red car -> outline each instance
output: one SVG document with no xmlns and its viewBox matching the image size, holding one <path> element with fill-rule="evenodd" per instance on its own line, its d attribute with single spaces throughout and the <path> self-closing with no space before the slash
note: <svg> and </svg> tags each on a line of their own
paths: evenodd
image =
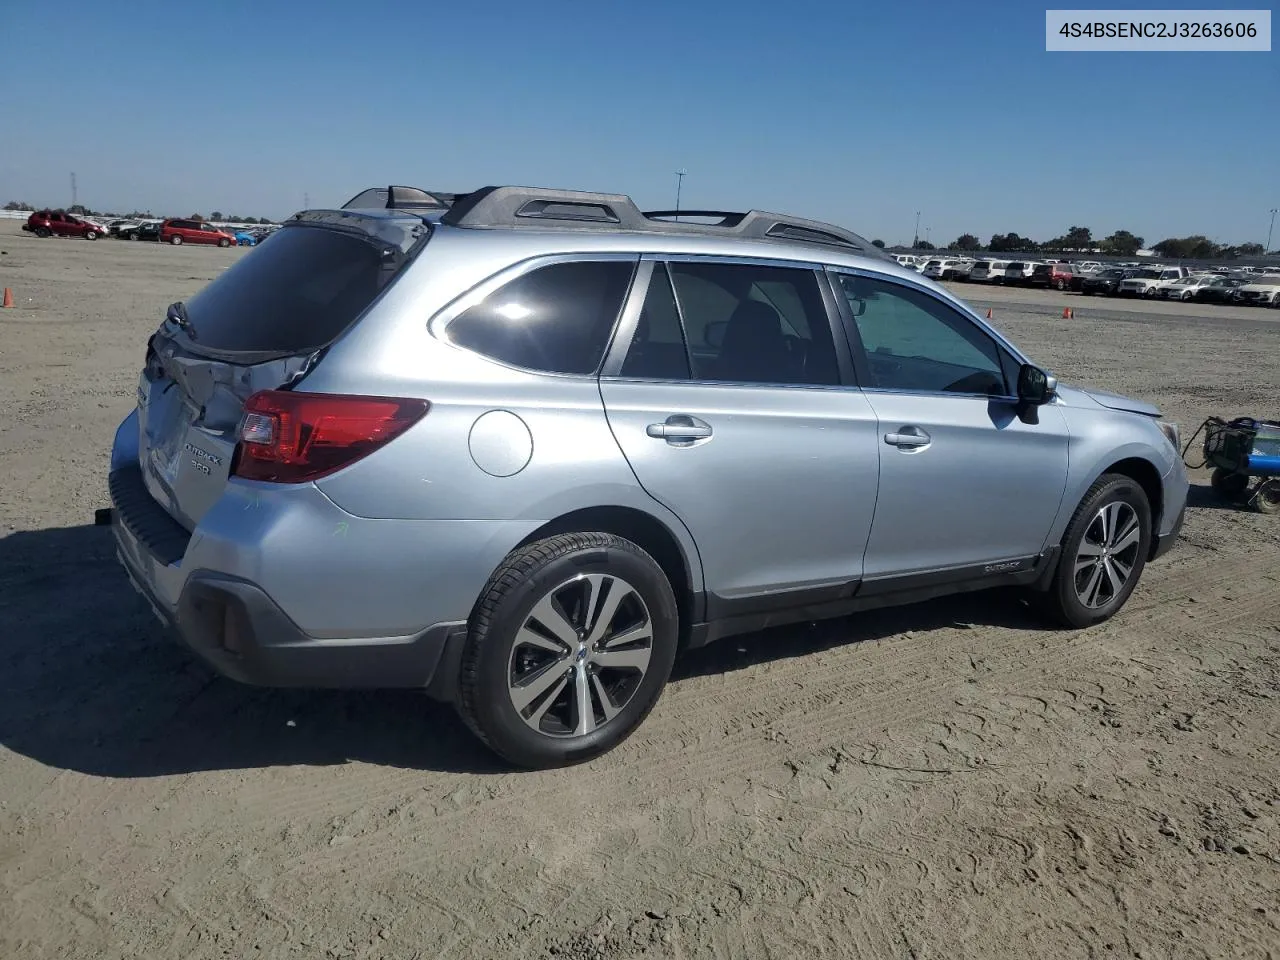
<svg viewBox="0 0 1280 960">
<path fill-rule="evenodd" d="M 96 240 L 104 232 L 99 226 L 62 211 L 45 210 L 32 213 L 21 229 L 31 232 L 38 237 L 45 238 L 55 235 L 69 237 L 82 237 L 89 240 Z"/>
<path fill-rule="evenodd" d="M 228 247 L 235 243 L 234 237 L 228 233 L 201 221 L 178 219 L 168 219 L 163 222 L 160 232 L 160 241 L 178 245 L 184 243 L 193 243 L 216 244 L 221 247 Z"/>
<path fill-rule="evenodd" d="M 1048 263 L 1036 265 L 1028 282 L 1033 286 L 1053 287 L 1061 291 L 1071 287 L 1075 273 L 1071 263 Z"/>
</svg>

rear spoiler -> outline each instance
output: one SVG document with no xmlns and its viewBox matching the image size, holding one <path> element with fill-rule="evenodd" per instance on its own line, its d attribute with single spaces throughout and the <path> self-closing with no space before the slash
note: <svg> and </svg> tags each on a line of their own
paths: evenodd
<svg viewBox="0 0 1280 960">
<path fill-rule="evenodd" d="M 414 187 L 391 185 L 386 187 L 372 187 L 362 191 L 344 204 L 341 209 L 391 209 L 448 210 L 461 194 L 441 191 L 429 191 Z"/>
</svg>

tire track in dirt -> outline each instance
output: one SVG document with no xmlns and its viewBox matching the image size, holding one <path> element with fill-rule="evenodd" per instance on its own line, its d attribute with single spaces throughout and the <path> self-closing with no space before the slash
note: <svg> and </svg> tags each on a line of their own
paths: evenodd
<svg viewBox="0 0 1280 960">
<path fill-rule="evenodd" d="M 864 641 L 854 640 L 816 653 L 771 664 L 761 671 L 750 671 L 750 680 L 758 680 L 763 691 L 741 681 L 742 674 L 731 674 L 717 692 L 706 692 L 711 683 L 705 678 L 674 682 L 655 712 L 632 740 L 591 768 L 609 774 L 627 768 L 639 779 L 655 771 L 630 767 L 626 753 L 647 755 L 642 764 L 666 766 L 671 741 L 661 711 L 679 710 L 678 725 L 686 731 L 730 705 L 750 704 L 742 716 L 758 723 L 774 722 L 783 706 L 796 698 L 774 689 L 799 683 L 804 692 L 803 706 L 809 711 L 830 706 L 869 690 L 883 690 L 888 675 L 898 678 L 937 664 L 937 654 L 928 642 L 900 643 L 894 638 L 871 642 L 876 647 L 892 646 L 884 661 L 866 666 Z M 299 818 L 352 803 L 374 805 L 401 797 L 407 790 L 423 786 L 419 770 L 384 771 L 377 778 L 377 792 L 371 792 L 366 770 L 347 785 L 336 785 L 318 794 L 307 785 L 293 787 L 294 797 L 288 796 L 289 788 L 271 789 L 270 804 L 262 804 L 252 792 L 240 795 L 250 810 L 269 812 L 272 823 L 281 816 Z M 1179 608 L 1169 602 L 1194 583 L 1201 593 L 1238 581 L 1240 574 L 1255 567 L 1255 558 L 1246 557 L 1217 570 L 1217 576 L 1201 581 L 1202 570 L 1194 569 L 1162 586 L 1162 595 L 1087 633 L 1053 633 L 1046 636 L 1074 645 L 1067 655 L 1078 657 L 1090 652 L 1078 644 L 1082 636 L 1087 644 L 1097 644 L 1111 632 L 1131 629 L 1131 622 L 1153 611 L 1163 611 L 1158 618 L 1146 616 L 1142 626 L 1147 629 L 1179 615 Z M 465 783 L 449 793 L 461 807 L 453 816 L 466 817 L 471 806 L 466 801 L 496 802 L 518 785 L 521 798 L 507 796 L 507 803 L 522 803 L 524 798 L 538 798 L 543 790 L 562 790 L 563 771 L 499 774 L 474 787 Z M 853 660 L 862 674 L 825 687 L 816 666 L 838 668 L 844 665 L 830 660 Z M 1046 635 L 1026 632 L 982 631 L 985 642 L 995 638 L 1008 648 Z M 931 632 L 940 641 L 958 638 L 962 633 L 945 629 Z M 444 784 L 458 783 L 456 777 L 445 776 Z M 1046 662 L 1038 654 L 1031 668 Z"/>
<path fill-rule="evenodd" d="M 778 688 L 792 684 L 794 675 L 814 676 L 808 665 L 787 661 L 788 669 L 764 677 L 759 689 L 747 688 L 706 698 L 692 690 L 693 705 L 677 696 L 650 717 L 659 720 L 652 732 L 591 769 L 588 794 L 576 802 L 588 801 L 592 794 L 613 795 L 622 786 L 633 804 L 650 803 L 683 784 L 713 782 L 743 776 L 767 761 L 779 762 L 787 751 L 759 743 L 762 731 L 749 729 L 719 737 L 706 733 L 689 738 L 702 717 L 716 714 L 730 699 L 750 702 L 752 714 L 801 743 L 824 743 L 847 728 L 892 726 L 920 718 L 957 679 L 947 671 L 919 679 L 906 698 L 886 680 L 937 662 L 936 650 L 914 638 L 909 642 L 880 641 L 877 646 L 889 648 L 882 661 L 867 668 L 859 678 L 847 679 L 832 669 L 821 673 L 799 700 Z M 1056 634 L 1058 645 L 1032 653 L 1025 662 L 1000 675 L 1002 685 L 1013 688 L 1043 674 L 1077 675 L 1079 667 L 1112 650 L 1118 641 L 1126 648 L 1184 614 L 1182 608 L 1170 602 L 1196 574 L 1194 570 L 1161 585 L 1161 600 L 1086 633 Z M 521 812 L 521 808 L 535 807 L 546 794 L 581 789 L 564 783 L 572 774 L 554 771 L 531 775 L 510 775 L 489 788 L 489 798 L 480 804 L 488 817 Z M 401 869 L 414 863 L 418 855 L 400 845 L 400 836 L 394 829 L 373 844 L 362 844 L 359 859 L 333 858 L 349 874 L 367 870 Z M 1215 622 L 1219 628 L 1276 607 L 1271 592 L 1255 592 Z M 1242 571 L 1253 568 L 1257 559 L 1249 555 L 1219 569 L 1209 583 L 1196 583 L 1202 593 L 1237 581 Z M 985 656 L 997 655 L 1036 635 L 1010 631 L 984 631 L 984 641 L 997 641 Z M 450 823 L 473 816 L 473 808 L 465 807 L 422 825 L 432 830 L 449 829 Z M 354 801 L 372 804 L 398 794 L 399 786 L 371 796 L 355 783 L 349 789 Z M 857 645 L 822 653 L 836 659 L 863 659 Z M 679 737 L 681 757 L 659 748 L 673 736 Z M 332 793 L 322 798 L 311 797 L 307 805 L 326 806 L 335 802 Z M 696 749 L 709 741 L 715 752 L 710 757 Z M 276 808 L 296 815 L 297 808 Z M 849 708 L 833 715 L 834 707 Z M 383 850 L 384 843 L 400 850 Z M 394 779 L 412 781 L 407 774 Z"/>
</svg>

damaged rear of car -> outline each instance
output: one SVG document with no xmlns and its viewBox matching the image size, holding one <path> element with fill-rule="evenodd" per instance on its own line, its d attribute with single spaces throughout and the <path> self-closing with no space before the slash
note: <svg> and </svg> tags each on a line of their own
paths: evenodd
<svg viewBox="0 0 1280 960">
<path fill-rule="evenodd" d="M 271 564 L 271 545 L 288 543 L 289 555 L 331 556 L 349 518 L 310 482 L 372 453 L 421 420 L 429 405 L 420 398 L 310 393 L 293 389 L 335 342 L 367 315 L 431 239 L 431 220 L 402 210 L 302 212 L 287 223 L 269 245 L 225 271 L 186 303 L 174 303 L 147 345 L 135 409 L 118 429 L 111 457 L 109 488 L 119 559 L 159 617 L 223 672 L 248 682 L 295 684 L 340 672 L 347 656 L 355 672 L 371 662 L 392 673 L 401 668 L 392 657 L 371 659 L 350 655 L 377 638 L 361 637 L 356 650 L 342 645 L 343 617 L 314 595 L 329 574 L 296 562 Z M 421 638 L 393 636 L 380 639 L 408 651 Z M 313 622 L 299 622 L 299 610 L 316 609 Z"/>
</svg>

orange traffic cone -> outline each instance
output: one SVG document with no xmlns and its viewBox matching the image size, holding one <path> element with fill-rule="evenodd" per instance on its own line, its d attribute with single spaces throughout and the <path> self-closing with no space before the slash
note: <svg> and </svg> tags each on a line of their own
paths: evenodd
<svg viewBox="0 0 1280 960">
<path fill-rule="evenodd" d="M 1071 308 L 1067 307 L 1068 308 L 1064 308 L 1062 315 L 1062 319 L 1072 319 L 1072 313 Z"/>
<path fill-rule="evenodd" d="M 5 286 L 3 293 L 3 308 L 12 308 L 14 305 L 12 290 Z"/>
</svg>

